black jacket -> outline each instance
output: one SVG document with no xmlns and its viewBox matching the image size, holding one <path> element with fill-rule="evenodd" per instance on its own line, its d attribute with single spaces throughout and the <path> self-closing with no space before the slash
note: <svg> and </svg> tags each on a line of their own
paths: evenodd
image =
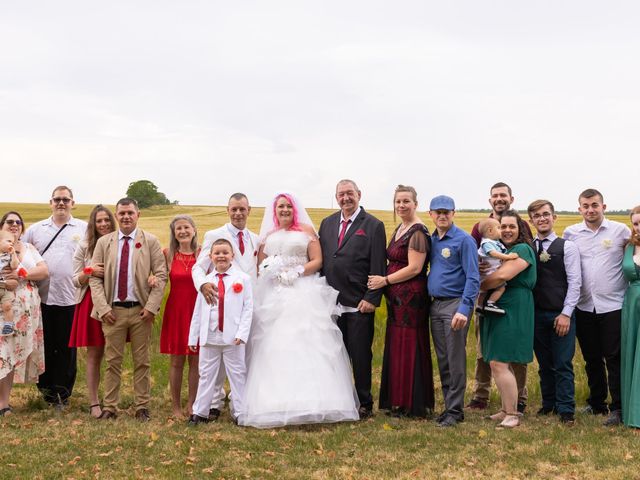
<svg viewBox="0 0 640 480">
<path fill-rule="evenodd" d="M 337 212 L 324 219 L 320 225 L 319 234 L 323 257 L 322 275 L 326 277 L 328 283 L 339 292 L 338 300 L 343 306 L 356 307 L 360 301 L 364 300 L 374 305 L 379 306 L 384 289 L 372 290 L 367 289 L 368 275 L 386 275 L 386 235 L 384 225 L 381 221 L 362 209 L 347 232 L 339 249 L 338 246 L 341 212 Z"/>
</svg>

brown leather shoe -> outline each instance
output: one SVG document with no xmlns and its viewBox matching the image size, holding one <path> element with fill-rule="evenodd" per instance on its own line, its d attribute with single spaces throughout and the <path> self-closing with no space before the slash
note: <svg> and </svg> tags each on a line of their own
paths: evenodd
<svg viewBox="0 0 640 480">
<path fill-rule="evenodd" d="M 109 410 L 103 410 L 101 414 L 97 419 L 104 420 L 114 420 L 117 418 L 117 414 L 113 411 Z"/>
<path fill-rule="evenodd" d="M 147 422 L 151 420 L 150 415 L 148 410 L 149 409 L 143 408 L 136 411 L 135 416 L 136 419 L 142 422 Z"/>
<path fill-rule="evenodd" d="M 476 399 L 472 399 L 466 406 L 465 408 L 473 410 L 484 410 L 488 408 L 488 403 L 486 400 Z"/>
</svg>

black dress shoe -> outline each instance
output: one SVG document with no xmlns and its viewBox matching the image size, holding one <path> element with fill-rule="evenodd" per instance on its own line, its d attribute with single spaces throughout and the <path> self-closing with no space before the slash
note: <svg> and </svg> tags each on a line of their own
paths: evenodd
<svg viewBox="0 0 640 480">
<path fill-rule="evenodd" d="M 221 412 L 219 409 L 215 408 L 211 408 L 209 412 L 209 418 L 208 420 L 212 421 L 216 421 L 220 416 Z"/>
<path fill-rule="evenodd" d="M 360 420 L 364 420 L 369 418 L 373 416 L 372 408 L 370 407 L 366 407 L 363 406 L 359 407 L 358 412 Z"/>
<path fill-rule="evenodd" d="M 463 420 L 458 420 L 458 419 L 451 415 L 447 414 L 438 423 L 437 421 L 437 426 L 445 428 L 449 427 L 453 427 L 455 426 Z"/>
<path fill-rule="evenodd" d="M 607 415 L 609 414 L 609 410 L 606 406 L 601 408 L 595 408 L 590 405 L 588 405 L 581 409 L 581 413 L 585 414 L 594 415 Z"/>
<path fill-rule="evenodd" d="M 446 411 L 444 411 L 436 417 L 435 422 L 438 423 L 442 421 L 448 414 L 448 412 Z"/>
<path fill-rule="evenodd" d="M 574 425 L 575 423 L 575 418 L 573 413 L 569 412 L 564 412 L 559 414 L 560 418 L 560 422 L 567 425 Z"/>
<path fill-rule="evenodd" d="M 188 423 L 188 425 L 193 426 L 195 426 L 201 423 L 209 423 L 209 418 L 207 418 L 200 416 L 196 414 L 192 414 L 189 418 Z"/>
<path fill-rule="evenodd" d="M 613 410 L 609 415 L 605 421 L 603 422 L 603 426 L 617 426 L 621 424 L 622 423 L 621 410 Z"/>
<path fill-rule="evenodd" d="M 143 422 L 147 422 L 151 420 L 150 415 L 148 409 L 144 408 L 137 410 L 135 414 L 135 418 L 139 421 Z"/>
<path fill-rule="evenodd" d="M 114 420 L 117 418 L 117 414 L 113 411 L 109 410 L 103 410 L 100 416 L 96 418 L 103 420 Z"/>
<path fill-rule="evenodd" d="M 536 413 L 536 415 L 541 416 L 548 415 L 553 413 L 554 415 L 556 412 L 555 407 L 551 407 L 551 408 L 542 406 Z"/>
</svg>

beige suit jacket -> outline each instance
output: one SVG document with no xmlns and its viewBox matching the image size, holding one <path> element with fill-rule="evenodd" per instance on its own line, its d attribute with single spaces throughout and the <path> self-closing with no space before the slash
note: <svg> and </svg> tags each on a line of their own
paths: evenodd
<svg viewBox="0 0 640 480">
<path fill-rule="evenodd" d="M 138 228 L 135 239 L 132 243 L 133 253 L 132 265 L 134 282 L 134 291 L 143 308 L 156 315 L 160 308 L 167 279 L 167 272 L 165 259 L 158 239 L 153 235 Z M 102 236 L 98 241 L 95 248 L 91 263 L 104 263 L 105 272 L 104 279 L 90 277 L 89 283 L 94 307 L 91 316 L 101 320 L 104 315 L 112 310 L 112 304 L 116 287 L 115 283 L 117 275 L 116 269 L 118 254 L 118 231 Z M 157 277 L 157 286 L 151 289 L 148 284 L 148 278 L 152 272 Z"/>
<path fill-rule="evenodd" d="M 89 286 L 89 283 L 82 285 L 79 279 L 85 267 L 91 264 L 91 258 L 88 254 L 88 246 L 86 240 L 82 240 L 79 244 L 75 252 L 73 259 L 73 282 L 76 289 L 75 303 L 79 304 L 82 300 Z"/>
</svg>

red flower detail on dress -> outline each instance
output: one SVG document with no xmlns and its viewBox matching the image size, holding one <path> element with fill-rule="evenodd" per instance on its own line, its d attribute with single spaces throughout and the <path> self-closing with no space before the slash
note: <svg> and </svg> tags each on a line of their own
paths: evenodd
<svg viewBox="0 0 640 480">
<path fill-rule="evenodd" d="M 140 249 L 142 245 L 140 242 L 138 242 L 135 244 L 135 248 L 137 249 Z"/>
<path fill-rule="evenodd" d="M 84 266 L 83 273 L 87 275 L 91 275 L 93 272 L 93 268 L 89 266 L 85 267 Z"/>
<path fill-rule="evenodd" d="M 18 277 L 22 278 L 26 278 L 28 274 L 27 270 L 23 267 L 22 267 L 18 269 L 17 273 Z"/>
<path fill-rule="evenodd" d="M 240 283 L 234 283 L 232 286 L 232 288 L 235 293 L 239 293 L 243 291 L 243 285 Z"/>
</svg>

